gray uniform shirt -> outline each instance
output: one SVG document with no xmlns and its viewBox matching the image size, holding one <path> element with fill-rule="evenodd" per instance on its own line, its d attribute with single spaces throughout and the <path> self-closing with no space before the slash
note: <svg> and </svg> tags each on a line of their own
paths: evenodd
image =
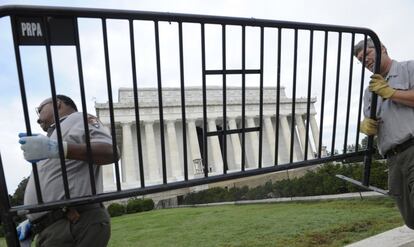
<svg viewBox="0 0 414 247">
<path fill-rule="evenodd" d="M 38 162 L 37 166 L 41 191 L 44 202 L 50 202 L 65 199 L 65 195 L 61 170 L 60 159 L 47 159 Z M 71 198 L 89 195 L 91 195 L 91 187 L 88 162 L 75 160 L 65 160 L 68 180 L 68 184 Z M 79 144 L 85 143 L 85 133 L 83 121 L 83 114 L 79 112 L 75 112 L 65 117 L 60 119 L 61 130 L 63 141 Z M 89 124 L 90 138 L 91 143 L 96 142 L 112 144 L 112 139 L 108 130 L 94 117 L 90 116 L 88 120 Z M 25 191 L 24 200 L 24 205 L 37 204 L 37 198 L 34 180 L 32 172 Z M 95 165 L 93 167 L 97 194 L 103 191 L 102 173 L 99 166 Z M 31 221 L 43 215 L 45 212 L 27 215 Z M 56 131 L 53 129 L 48 135 L 53 139 L 57 139 Z"/>
<path fill-rule="evenodd" d="M 383 155 L 392 148 L 413 137 L 414 137 L 414 108 L 396 102 L 391 100 L 385 100 L 378 96 L 377 115 L 377 119 L 379 120 L 378 133 L 378 139 L 377 139 L 379 151 Z M 393 61 L 389 72 L 386 78 L 390 87 L 400 90 L 414 90 L 414 61 L 409 61 L 401 62 Z M 365 90 L 364 101 L 364 116 L 370 118 L 370 113 L 371 101 L 372 93 L 367 89 Z"/>
</svg>

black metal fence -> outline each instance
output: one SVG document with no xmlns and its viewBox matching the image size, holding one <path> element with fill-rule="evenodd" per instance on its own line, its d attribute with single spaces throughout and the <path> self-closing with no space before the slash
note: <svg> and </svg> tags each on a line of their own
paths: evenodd
<svg viewBox="0 0 414 247">
<path fill-rule="evenodd" d="M 52 97 L 53 101 L 65 196 L 64 200 L 49 202 L 43 201 L 36 162 L 32 166 L 37 195 L 38 204 L 11 207 L 3 167 L 11 165 L 2 163 L 0 155 L 0 208 L 8 246 L 18 246 L 13 216 L 43 211 L 65 206 L 73 206 L 153 193 L 302 167 L 353 158 L 364 157 L 365 170 L 363 184 L 368 186 L 372 151 L 373 138 L 368 138 L 367 148 L 362 148 L 360 144 L 362 137 L 358 131 L 362 113 L 362 100 L 364 84 L 367 80 L 363 66 L 358 64 L 352 53 L 355 42 L 372 38 L 376 46 L 376 51 L 380 51 L 380 43 L 376 34 L 369 29 L 340 26 L 256 19 L 117 10 L 18 6 L 0 7 L 0 18 L 9 21 L 11 26 L 20 94 L 26 129 L 28 136 L 32 134 L 31 110 L 28 101 L 22 58 L 23 48 L 29 46 L 45 47 L 48 76 L 50 81 L 50 93 L 45 93 L 44 98 Z M 94 42 L 102 42 L 104 69 L 100 73 L 106 75 L 106 84 L 101 82 L 100 87 L 106 87 L 107 100 L 114 155 L 118 156 L 116 118 L 114 113 L 113 80 L 112 70 L 114 65 L 110 63 L 111 47 L 108 40 L 111 35 L 107 25 L 122 19 L 128 31 L 122 35 L 129 45 L 130 58 L 124 63 L 131 73 L 135 122 L 140 184 L 137 188 L 122 189 L 120 164 L 114 163 L 116 190 L 112 192 L 96 193 L 92 159 L 89 160 L 92 195 L 80 198 L 72 197 L 69 192 L 60 126 L 57 114 L 56 88 L 59 83 L 55 78 L 53 48 L 59 46 L 74 46 L 80 99 L 84 120 L 85 132 L 89 133 L 87 121 L 88 106 L 85 88 L 89 86 L 84 77 L 88 70 L 83 66 L 84 48 L 80 41 L 82 37 L 81 26 L 90 19 L 96 23 L 102 38 Z M 183 178 L 179 181 L 169 181 L 167 174 L 167 159 L 164 127 L 163 66 L 168 68 L 170 60 L 164 61 L 160 45 L 164 42 L 176 42 L 178 50 L 176 60 L 178 77 L 177 86 L 180 91 L 182 132 L 182 156 L 188 157 L 188 140 L 185 90 L 188 83 L 186 65 L 187 53 L 199 53 L 198 62 L 201 66 L 199 75 L 202 90 L 201 139 L 202 167 L 204 174 L 200 177 L 189 177 L 189 163 L 186 157 L 181 163 Z M 162 183 L 148 186 L 146 182 L 140 129 L 141 117 L 138 92 L 142 84 L 139 73 L 151 73 L 138 70 L 137 59 L 138 49 L 148 49 L 136 45 L 139 40 L 153 34 L 156 86 L 158 97 L 158 115 L 162 178 Z M 263 111 L 265 86 L 274 88 L 275 98 L 274 107 L 274 136 L 265 138 L 274 138 L 273 164 L 265 164 L 262 159 L 264 134 Z M 216 78 L 222 91 L 222 126 L 214 131 L 208 131 L 208 84 L 211 77 Z M 237 76 L 241 94 L 240 126 L 236 129 L 228 127 L 228 99 L 227 90 L 232 76 Z M 279 162 L 282 148 L 279 139 L 282 130 L 280 126 L 282 87 L 290 94 L 289 130 L 290 138 L 286 149 L 289 157 L 287 162 Z M 223 165 L 222 174 L 210 175 L 208 165 L 208 138 L 216 137 L 220 139 Z M 241 141 L 241 163 L 238 171 L 229 172 L 227 135 L 238 134 Z M 258 90 L 256 127 L 246 127 L 246 88 L 252 86 Z M 248 133 L 258 133 L 258 154 L 257 167 L 246 170 L 246 137 Z M 306 105 L 304 120 L 306 134 L 304 141 L 297 138 L 298 128 L 297 114 L 299 101 Z M 315 106 L 320 133 L 315 136 L 310 135 L 311 109 Z M 175 36 L 164 41 L 160 25 L 174 25 Z M 137 33 L 136 27 L 141 22 L 149 23 L 153 31 Z M 295 147 L 300 142 L 302 158 L 294 158 Z M 191 40 L 200 41 L 196 49 L 185 49 Z M 208 51 L 210 42 L 218 44 L 216 52 Z M 91 153 L 90 138 L 86 134 L 87 151 Z M 250 39 L 258 41 L 256 46 L 249 46 Z M 228 51 L 236 47 L 239 52 L 235 55 Z M 379 52 L 377 52 L 376 71 L 380 62 Z M 231 60 L 237 60 L 236 65 L 231 64 Z M 213 58 L 217 63 L 208 61 Z M 255 80 L 248 80 L 253 75 Z"/>
</svg>

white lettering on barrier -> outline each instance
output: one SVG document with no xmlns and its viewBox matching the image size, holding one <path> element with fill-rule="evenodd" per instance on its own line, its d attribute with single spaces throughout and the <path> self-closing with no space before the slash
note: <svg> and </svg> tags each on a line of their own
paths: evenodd
<svg viewBox="0 0 414 247">
<path fill-rule="evenodd" d="M 21 25 L 22 32 L 22 36 L 32 36 L 30 37 L 36 36 L 41 37 L 43 36 L 40 23 L 28 22 L 22 22 Z"/>
</svg>

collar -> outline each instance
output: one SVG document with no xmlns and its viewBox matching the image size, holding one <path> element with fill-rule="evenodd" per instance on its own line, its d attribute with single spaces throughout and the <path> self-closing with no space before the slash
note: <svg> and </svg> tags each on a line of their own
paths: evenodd
<svg viewBox="0 0 414 247">
<path fill-rule="evenodd" d="M 387 80 L 387 81 L 391 78 L 396 77 L 398 76 L 397 65 L 398 62 L 394 60 L 392 60 L 391 68 L 390 69 L 386 77 L 385 76 L 385 80 Z"/>
<path fill-rule="evenodd" d="M 56 123 L 54 123 L 48 128 L 47 132 L 47 136 L 50 137 L 55 129 L 56 125 Z M 61 123 L 70 115 L 65 115 L 67 116 L 64 116 L 59 119 L 59 123 Z"/>
</svg>

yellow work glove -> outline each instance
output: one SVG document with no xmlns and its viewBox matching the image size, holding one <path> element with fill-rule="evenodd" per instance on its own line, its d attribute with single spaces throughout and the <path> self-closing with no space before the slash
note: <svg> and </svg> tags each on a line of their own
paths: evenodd
<svg viewBox="0 0 414 247">
<path fill-rule="evenodd" d="M 387 81 L 379 74 L 375 74 L 370 77 L 372 78 L 369 85 L 369 90 L 376 93 L 377 94 L 383 98 L 386 99 L 390 98 L 395 92 L 396 90 L 394 89 L 389 86 Z"/>
<path fill-rule="evenodd" d="M 369 136 L 378 134 L 377 133 L 378 123 L 377 121 L 370 118 L 364 118 L 364 119 L 360 124 L 360 132 L 361 132 Z"/>
</svg>

